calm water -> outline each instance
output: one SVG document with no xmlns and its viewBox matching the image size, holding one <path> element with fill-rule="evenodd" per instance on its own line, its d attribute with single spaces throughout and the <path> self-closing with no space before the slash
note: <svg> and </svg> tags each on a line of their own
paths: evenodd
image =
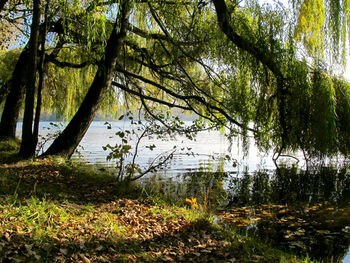
<svg viewBox="0 0 350 263">
<path fill-rule="evenodd" d="M 234 139 L 231 152 L 228 152 L 230 143 L 221 131 L 203 131 L 198 134 L 194 140 L 187 139 L 183 136 L 179 136 L 174 140 L 165 141 L 160 139 L 146 139 L 142 140 L 140 150 L 135 161 L 143 167 L 147 167 L 149 163 L 157 156 L 162 153 L 172 150 L 175 144 L 178 148 L 185 147 L 189 147 L 194 155 L 186 155 L 186 151 L 177 151 L 171 163 L 163 173 L 168 176 L 177 176 L 192 171 L 199 171 L 200 168 L 210 167 L 215 170 L 221 164 L 220 157 L 230 154 L 232 158 L 237 161 L 237 166 L 233 167 L 231 162 L 227 162 L 223 165 L 226 172 L 236 172 L 240 173 L 246 170 L 253 171 L 263 168 L 270 169 L 275 168 L 270 155 L 260 153 L 252 142 L 249 147 L 249 154 L 244 156 L 238 139 Z M 104 125 L 105 122 L 93 122 L 80 144 L 78 148 L 79 154 L 74 154 L 71 158 L 76 159 L 80 158 L 89 163 L 112 167 L 116 164 L 112 161 L 107 161 L 106 158 L 109 152 L 102 149 L 102 146 L 109 144 L 113 146 L 117 143 L 121 143 L 121 140 L 115 133 L 120 130 L 130 130 L 131 128 L 129 121 L 120 121 L 116 122 L 110 122 L 112 128 L 107 130 L 107 125 Z M 57 131 L 57 127 L 53 127 L 49 122 L 42 122 L 40 125 L 40 134 L 46 138 L 55 131 Z M 154 144 L 157 146 L 152 152 L 146 146 Z M 21 127 L 21 123 L 18 123 L 17 133 L 20 134 Z M 49 142 L 45 144 L 44 149 L 49 146 Z M 131 142 L 132 147 L 135 143 Z M 185 123 L 190 125 L 190 122 Z"/>
<path fill-rule="evenodd" d="M 231 190 L 230 198 L 232 205 L 231 210 L 234 214 L 241 213 L 243 205 L 250 208 L 248 214 L 240 215 L 251 221 L 242 227 L 242 232 L 266 240 L 270 240 L 273 245 L 287 250 L 291 250 L 302 256 L 308 256 L 324 262 L 349 262 L 350 230 L 350 170 L 344 167 L 313 167 L 306 171 L 294 169 L 286 169 L 282 168 L 272 174 L 262 171 L 258 171 L 230 179 L 231 185 L 227 188 Z"/>
<path fill-rule="evenodd" d="M 306 172 L 304 162 L 299 162 L 299 168 L 283 168 L 276 170 L 271 158 L 271 154 L 260 154 L 252 142 L 249 148 L 249 155 L 244 157 L 238 139 L 233 142 L 231 152 L 228 152 L 230 143 L 220 131 L 206 131 L 198 134 L 195 141 L 189 140 L 184 137 L 177 137 L 175 141 L 168 141 L 152 138 L 142 140 L 136 161 L 143 169 L 147 169 L 149 163 L 162 153 L 173 150 L 173 146 L 191 148 L 191 155 L 186 155 L 186 151 L 178 151 L 168 166 L 154 175 L 148 176 L 143 183 L 153 191 L 161 192 L 171 198 L 197 197 L 199 203 L 204 204 L 208 207 L 219 207 L 223 210 L 221 220 L 236 226 L 243 234 L 252 235 L 272 243 L 276 246 L 287 251 L 291 250 L 302 256 L 307 256 L 325 262 L 350 262 L 350 170 L 335 161 L 333 168 L 310 167 Z M 81 158 L 86 162 L 99 165 L 113 169 L 116 161 L 105 161 L 109 152 L 102 149 L 106 144 L 114 145 L 122 141 L 115 133 L 120 130 L 131 130 L 129 122 L 119 121 L 110 123 L 110 129 L 102 122 L 93 122 L 73 159 Z M 44 121 L 41 125 L 40 135 L 46 138 L 58 129 Z M 232 158 L 236 160 L 237 165 L 233 167 L 232 162 L 223 162 L 221 157 L 230 154 Z M 158 146 L 151 151 L 146 147 L 153 144 Z M 284 159 L 293 165 L 294 160 Z M 48 147 L 49 143 L 45 143 L 44 149 Z M 18 133 L 22 124 L 18 124 Z M 135 140 L 129 144 L 133 145 Z"/>
</svg>

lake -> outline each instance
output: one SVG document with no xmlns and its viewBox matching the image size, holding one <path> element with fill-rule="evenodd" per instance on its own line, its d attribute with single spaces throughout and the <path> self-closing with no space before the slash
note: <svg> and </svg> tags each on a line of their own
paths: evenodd
<svg viewBox="0 0 350 263">
<path fill-rule="evenodd" d="M 174 156 L 173 160 L 164 173 L 168 176 L 175 176 L 183 174 L 190 171 L 196 171 L 207 166 L 211 166 L 215 170 L 219 165 L 223 165 L 219 158 L 228 154 L 237 161 L 235 167 L 232 166 L 232 162 L 226 162 L 224 166 L 225 172 L 233 172 L 240 173 L 247 170 L 252 171 L 260 169 L 276 169 L 272 159 L 272 153 L 265 154 L 259 152 L 254 143 L 250 143 L 247 157 L 243 153 L 239 138 L 234 138 L 232 144 L 232 150 L 229 152 L 230 143 L 224 135 L 222 131 L 202 131 L 196 136 L 195 140 L 190 140 L 182 136 L 177 136 L 176 141 L 167 141 L 160 139 L 152 139 L 144 138 L 141 143 L 140 149 L 136 160 L 137 163 L 144 167 L 158 155 L 173 149 L 174 146 L 190 148 L 194 155 L 186 155 L 186 153 L 178 151 Z M 133 129 L 128 121 L 109 122 L 109 130 L 104 122 L 94 121 L 87 132 L 77 149 L 80 154 L 76 153 L 71 157 L 75 160 L 81 158 L 88 163 L 111 167 L 116 164 L 112 161 L 107 161 L 106 158 L 109 152 L 102 149 L 102 146 L 109 144 L 113 146 L 117 143 L 121 144 L 121 138 L 115 134 L 120 130 L 129 130 Z M 53 122 L 40 122 L 40 135 L 46 138 L 51 134 L 58 130 L 58 128 L 49 124 Z M 155 144 L 156 147 L 152 152 L 145 146 Z M 20 137 L 21 123 L 17 124 L 17 135 Z M 48 141 L 44 146 L 45 150 L 49 145 Z M 135 142 L 130 142 L 131 146 L 134 146 Z M 191 122 L 185 122 L 188 126 Z"/>
<path fill-rule="evenodd" d="M 195 140 L 190 140 L 180 135 L 174 140 L 167 141 L 160 138 L 143 138 L 140 142 L 136 161 L 144 171 L 155 158 L 172 150 L 175 145 L 178 149 L 170 163 L 155 174 L 149 174 L 141 183 L 152 191 L 159 192 L 172 198 L 183 199 L 187 197 L 196 197 L 199 203 L 205 205 L 208 209 L 220 207 L 221 211 L 217 219 L 225 224 L 235 226 L 241 233 L 265 240 L 282 249 L 325 262 L 350 262 L 350 172 L 348 164 L 343 165 L 344 159 L 334 160 L 331 167 L 312 165 L 307 168 L 300 155 L 296 154 L 300 161 L 297 167 L 294 159 L 288 158 L 283 160 L 288 164 L 277 169 L 272 160 L 272 153 L 260 153 L 252 141 L 249 146 L 248 155 L 244 155 L 239 140 L 235 137 L 231 145 L 222 131 L 204 131 L 199 133 Z M 131 127 L 128 120 L 108 123 L 102 122 L 93 122 L 72 159 L 79 160 L 113 170 L 116 165 L 116 160 L 107 161 L 106 158 L 110 151 L 103 150 L 102 146 L 120 144 L 122 139 L 115 133 L 136 130 L 137 126 Z M 58 131 L 57 122 L 53 126 L 48 122 L 42 122 L 40 132 L 42 139 L 48 139 L 49 135 Z M 135 147 L 137 137 L 143 131 L 137 131 L 129 144 Z M 224 156 L 228 154 L 236 161 L 224 161 Z M 126 163 L 132 161 L 132 155 L 125 159 Z M 49 142 L 43 145 L 43 149 L 48 148 Z M 20 122 L 18 126 L 18 134 L 21 128 Z M 153 150 L 152 145 L 157 145 Z"/>
</svg>

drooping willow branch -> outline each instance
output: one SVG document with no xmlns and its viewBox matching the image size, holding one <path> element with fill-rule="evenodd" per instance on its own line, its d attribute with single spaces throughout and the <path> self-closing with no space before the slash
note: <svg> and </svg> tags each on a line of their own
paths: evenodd
<svg viewBox="0 0 350 263">
<path fill-rule="evenodd" d="M 214 101 L 220 104 L 222 103 L 215 98 L 211 96 L 206 92 L 202 89 L 198 87 L 181 63 L 177 60 L 175 62 L 179 67 L 180 69 L 189 81 L 193 87 L 195 89 L 201 93 L 209 97 Z M 150 3 L 148 3 L 153 19 L 154 18 L 158 25 L 166 36 L 171 40 L 172 38 L 170 34 L 154 9 Z M 169 57 L 171 57 L 171 54 L 162 41 L 160 39 L 158 40 L 162 47 Z M 183 49 L 179 47 L 179 45 L 173 39 L 172 43 L 180 49 L 183 54 L 187 57 L 186 54 L 188 52 L 183 51 Z M 224 107 L 223 105 L 220 106 Z"/>
<path fill-rule="evenodd" d="M 277 92 L 279 96 L 277 96 L 278 101 L 279 115 L 280 124 L 282 129 L 281 137 L 282 141 L 281 150 L 283 150 L 286 146 L 286 141 L 288 138 L 288 131 L 286 119 L 286 98 L 288 91 L 284 75 L 281 70 L 280 65 L 272 58 L 274 58 L 273 54 L 265 49 L 259 48 L 252 42 L 245 38 L 241 36 L 235 31 L 231 25 L 231 20 L 229 12 L 225 2 L 225 0 L 212 0 L 216 11 L 218 23 L 222 31 L 232 43 L 233 43 L 239 48 L 247 52 L 254 57 L 261 63 L 269 68 L 276 78 L 277 82 Z"/>
<path fill-rule="evenodd" d="M 175 92 L 158 83 L 144 77 L 125 70 L 119 67 L 117 67 L 117 71 L 122 73 L 133 78 L 141 80 L 143 82 L 151 85 L 158 88 L 163 91 L 175 98 L 179 99 L 187 103 L 190 103 L 187 101 L 191 100 L 195 101 L 201 105 L 205 106 L 212 115 L 215 116 L 215 111 L 218 113 L 222 114 L 227 120 L 241 128 L 244 129 L 254 132 L 254 133 L 258 131 L 255 130 L 250 128 L 234 119 L 223 109 L 211 104 L 205 100 L 206 99 L 202 97 L 197 95 L 182 95 Z"/>
<path fill-rule="evenodd" d="M 160 76 L 167 79 L 179 82 L 185 82 L 185 79 L 170 72 L 161 69 L 170 66 L 174 63 L 169 63 L 162 65 L 157 65 L 152 56 L 146 48 L 141 48 L 135 43 L 128 41 L 124 42 L 130 47 L 141 55 L 142 60 L 137 58 L 133 56 L 128 57 L 130 61 L 136 62 L 137 63 L 148 68 L 151 72 L 155 72 Z M 215 83 L 217 88 L 223 89 L 218 83 L 218 81 L 213 78 L 211 74 L 214 74 L 217 79 L 220 79 L 220 76 L 210 67 L 198 59 L 194 58 L 194 57 L 183 50 L 180 45 L 176 47 L 179 48 L 184 55 L 177 58 L 188 58 L 202 66 L 211 81 Z M 199 92 L 209 97 L 214 101 L 218 103 L 222 107 L 224 107 L 221 102 L 214 97 L 210 95 L 202 89 L 201 89 L 191 81 L 191 84 L 194 85 Z M 182 70 L 185 74 L 184 78 L 185 76 L 191 80 L 189 75 L 179 62 L 178 62 Z M 163 44 L 163 48 L 166 52 L 169 57 L 170 53 Z"/>
<path fill-rule="evenodd" d="M 211 122 L 213 121 L 213 119 L 206 115 L 204 115 L 199 112 L 187 101 L 185 99 L 184 102 L 187 106 L 188 107 L 185 106 L 169 102 L 150 96 L 143 94 L 139 87 L 139 92 L 127 87 L 124 85 L 114 81 L 111 84 L 130 94 L 137 96 L 141 99 L 144 99 L 150 101 L 156 102 L 163 105 L 167 106 L 170 108 L 177 108 L 193 112 L 198 116 Z M 220 124 L 221 123 L 222 123 L 215 115 L 211 113 L 214 119 L 218 120 Z M 132 78 L 128 79 L 131 83 Z M 226 127 L 230 129 L 231 128 L 225 125 L 225 127 Z M 135 83 L 133 84 L 137 86 Z"/>
<path fill-rule="evenodd" d="M 160 18 L 152 7 L 150 3 L 148 3 L 153 17 L 163 32 L 164 34 L 164 38 L 158 38 L 158 40 L 165 40 L 167 41 L 178 48 L 185 57 L 190 59 L 194 62 L 198 63 L 201 67 L 202 66 L 205 71 L 210 78 L 211 74 L 209 74 L 209 72 L 213 74 L 220 80 L 220 76 L 210 67 L 201 61 L 201 60 L 194 57 L 183 49 L 183 46 L 189 42 L 183 42 L 175 40 L 170 35 L 170 34 L 162 22 Z M 190 44 L 194 45 L 199 44 L 204 42 L 206 41 L 196 41 Z M 170 54 L 166 49 L 166 53 Z M 211 80 L 213 81 L 212 77 Z M 181 64 L 180 67 L 182 67 Z M 184 70 L 183 67 L 182 70 Z M 203 92 L 202 89 L 201 92 Z"/>
<path fill-rule="evenodd" d="M 170 126 L 161 118 L 160 118 L 155 114 L 152 111 L 147 104 L 144 98 L 142 97 L 140 97 L 141 102 L 144 108 L 149 115 L 154 119 L 158 121 L 165 127 L 170 130 L 173 130 L 180 133 L 186 133 L 203 131 L 208 130 L 210 130 L 214 127 L 210 127 L 203 129 L 195 129 L 192 127 L 185 128 L 179 129 L 178 127 Z"/>
<path fill-rule="evenodd" d="M 45 58 L 47 62 L 50 62 L 61 68 L 69 67 L 70 68 L 74 68 L 78 69 L 79 68 L 83 68 L 89 65 L 91 65 L 95 64 L 95 63 L 91 61 L 87 61 L 77 64 L 79 63 L 73 63 L 61 61 L 57 60 L 54 56 L 50 55 L 46 55 L 46 58 Z"/>
<path fill-rule="evenodd" d="M 187 107 L 177 104 L 168 102 L 154 97 L 148 96 L 146 95 L 129 88 L 124 85 L 114 81 L 113 80 L 112 85 L 117 87 L 126 92 L 134 95 L 140 98 L 148 100 L 159 103 L 163 105 L 167 106 L 170 108 L 177 108 L 185 110 L 191 110 L 191 108 Z"/>
<path fill-rule="evenodd" d="M 137 35 L 143 38 L 147 39 L 160 40 L 164 40 L 173 43 L 174 41 L 174 40 L 165 35 L 158 33 L 150 33 L 143 30 L 129 23 L 127 27 L 128 30 Z M 180 41 L 176 41 L 176 44 L 179 45 L 185 45 L 190 46 L 200 44 L 200 42 L 194 42 Z"/>
</svg>

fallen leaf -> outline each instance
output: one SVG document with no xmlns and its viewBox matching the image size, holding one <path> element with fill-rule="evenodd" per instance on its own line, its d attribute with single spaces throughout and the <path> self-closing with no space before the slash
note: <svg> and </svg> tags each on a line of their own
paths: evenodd
<svg viewBox="0 0 350 263">
<path fill-rule="evenodd" d="M 83 261 L 85 263 L 90 263 L 91 261 L 85 256 L 81 254 L 79 254 L 79 255 Z"/>
<path fill-rule="evenodd" d="M 67 255 L 68 254 L 68 250 L 64 248 L 60 248 L 60 250 L 59 250 L 63 255 Z"/>
<path fill-rule="evenodd" d="M 10 241 L 10 236 L 8 232 L 7 231 L 4 235 L 4 236 L 9 243 Z"/>
</svg>

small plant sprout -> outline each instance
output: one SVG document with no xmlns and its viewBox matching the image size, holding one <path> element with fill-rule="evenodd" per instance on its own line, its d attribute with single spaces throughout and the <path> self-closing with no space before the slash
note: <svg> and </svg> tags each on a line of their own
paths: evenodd
<svg viewBox="0 0 350 263">
<path fill-rule="evenodd" d="M 168 129 L 163 127 L 157 123 L 157 121 L 151 118 L 146 113 L 144 117 L 144 121 L 134 119 L 131 112 L 128 112 L 120 117 L 119 116 L 119 121 L 124 119 L 130 121 L 131 127 L 130 129 L 124 129 L 120 128 L 115 134 L 119 137 L 119 142 L 115 144 L 115 146 L 108 145 L 101 147 L 105 150 L 109 150 L 110 152 L 107 157 L 107 160 L 114 160 L 116 164 L 115 168 L 117 169 L 117 180 L 120 181 L 126 180 L 127 181 L 133 181 L 138 179 L 149 173 L 153 172 L 153 173 L 165 167 L 172 159 L 177 149 L 176 145 L 173 149 L 162 152 L 154 157 L 149 163 L 148 167 L 142 167 L 136 162 L 140 151 L 154 151 L 156 145 L 152 143 L 144 145 L 140 142 L 145 141 L 150 141 L 155 138 L 161 139 L 165 140 L 173 135 L 174 131 L 168 131 Z"/>
</svg>

